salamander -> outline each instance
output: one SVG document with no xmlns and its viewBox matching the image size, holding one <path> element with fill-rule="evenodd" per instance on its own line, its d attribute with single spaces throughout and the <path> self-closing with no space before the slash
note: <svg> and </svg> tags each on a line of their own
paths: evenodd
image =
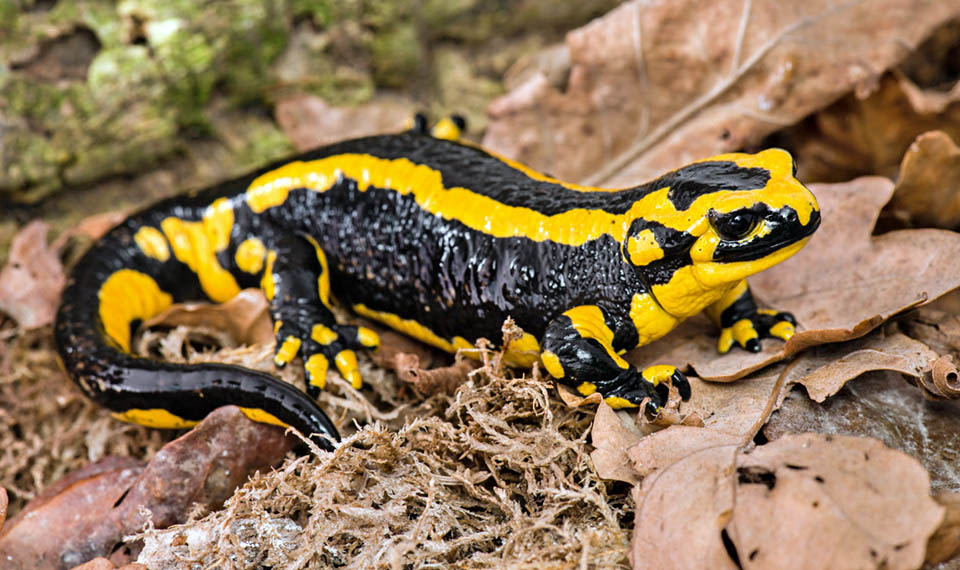
<svg viewBox="0 0 960 570">
<path fill-rule="evenodd" d="M 422 123 L 408 132 L 355 139 L 319 148 L 207 189 L 164 200 L 127 218 L 93 245 L 71 272 L 56 319 L 55 338 L 64 368 L 86 394 L 120 418 L 154 427 L 188 427 L 222 404 L 237 404 L 252 419 L 320 435 L 327 448 L 340 436 L 315 400 L 332 366 L 357 389 L 362 385 L 355 351 L 376 349 L 379 339 L 371 329 L 338 322 L 330 308 L 334 302 L 448 352 L 473 348 L 476 338 L 498 339 L 504 320 L 510 317 L 525 333 L 508 345 L 507 361 L 516 366 L 539 364 L 558 381 L 585 395 L 598 392 L 615 408 L 645 406 L 654 413 L 665 403 L 672 383 L 685 400 L 690 394 L 689 382 L 675 367 L 665 364 L 638 370 L 623 358 L 623 352 L 661 337 L 686 318 L 704 310 L 721 330 L 717 348 L 759 351 L 761 337 L 790 338 L 797 323 L 791 314 L 757 307 L 745 278 L 788 258 L 803 247 L 821 222 L 814 195 L 795 178 L 795 163 L 785 150 L 724 154 L 695 162 L 640 185 L 611 190 L 565 183 L 458 138 L 460 123 L 445 121 L 428 133 Z M 177 302 L 200 299 L 224 303 L 245 287 L 260 287 L 269 301 L 276 334 L 275 364 L 283 366 L 300 356 L 307 375 L 306 393 L 265 373 L 225 364 L 176 364 L 134 355 L 130 348 L 137 325 Z"/>
</svg>

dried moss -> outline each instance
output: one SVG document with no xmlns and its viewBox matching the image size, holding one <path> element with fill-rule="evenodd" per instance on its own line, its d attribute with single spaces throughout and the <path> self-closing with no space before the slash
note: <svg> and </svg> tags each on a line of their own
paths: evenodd
<svg viewBox="0 0 960 570">
<path fill-rule="evenodd" d="M 410 419 L 397 431 L 379 422 L 364 426 L 333 453 L 320 452 L 292 460 L 273 473 L 258 475 L 236 493 L 223 510 L 187 524 L 142 534 L 146 546 L 139 560 L 154 568 L 194 567 L 203 568 L 267 566 L 289 568 L 338 567 L 355 568 L 455 566 L 464 568 L 517 567 L 575 567 L 586 561 L 593 567 L 624 567 L 629 530 L 623 527 L 624 512 L 632 508 L 623 495 L 610 495 L 590 462 L 585 441 L 593 414 L 567 408 L 553 398 L 550 384 L 529 378 L 507 378 L 482 368 L 452 396 L 432 399 L 433 415 Z"/>
</svg>

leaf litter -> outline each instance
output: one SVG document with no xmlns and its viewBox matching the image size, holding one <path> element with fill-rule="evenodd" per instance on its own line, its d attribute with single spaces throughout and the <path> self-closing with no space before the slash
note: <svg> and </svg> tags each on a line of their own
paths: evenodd
<svg viewBox="0 0 960 570">
<path fill-rule="evenodd" d="M 127 544 L 153 567 L 313 566 L 384 567 L 458 564 L 469 567 L 623 567 L 628 550 L 635 566 L 682 559 L 716 567 L 771 567 L 788 560 L 813 566 L 910 567 L 947 560 L 959 549 L 955 480 L 948 477 L 957 414 L 944 414 L 943 424 L 917 424 L 914 438 L 945 440 L 944 445 L 910 450 L 934 476 L 940 507 L 931 501 L 925 471 L 914 461 L 869 439 L 795 434 L 801 427 L 773 429 L 799 401 L 808 410 L 824 410 L 878 375 L 868 371 L 883 370 L 913 409 L 890 408 L 890 418 L 955 409 L 956 401 L 924 403 L 922 397 L 956 398 L 957 336 L 948 317 L 881 323 L 956 287 L 957 235 L 947 231 L 913 230 L 874 235 L 877 215 L 894 190 L 885 179 L 863 178 L 845 184 L 813 186 L 824 208 L 824 226 L 802 254 L 751 283 L 759 298 L 795 313 L 804 327 L 787 345 L 768 340 L 762 355 L 733 354 L 718 359 L 708 323 L 693 320 L 660 343 L 632 354 L 630 358 L 686 365 L 696 394 L 653 423 L 553 388 L 534 374 L 518 377 L 501 367 L 496 352 L 484 352 L 482 367 L 385 335 L 381 353 L 361 364 L 369 389 L 356 391 L 332 373 L 321 402 L 349 439 L 336 452 L 289 456 L 276 472 L 256 474 L 217 512 L 177 510 L 176 519 L 191 522 L 161 530 L 162 518 Z M 907 146 L 933 116 L 950 132 L 956 89 L 935 92 L 917 86 L 899 72 L 881 77 L 933 29 L 960 11 L 949 2 L 926 2 L 922 9 L 902 0 L 805 4 L 783 9 L 781 2 L 627 4 L 570 36 L 550 60 L 556 70 L 518 74 L 517 89 L 492 105 L 487 144 L 563 178 L 592 178 L 614 184 L 631 183 L 695 157 L 748 146 L 820 109 L 820 124 L 842 125 L 842 112 L 829 103 L 852 90 L 856 102 L 908 101 L 914 117 L 899 136 Z M 12 513 L 22 512 L 25 500 L 72 467 L 113 454 L 151 456 L 169 436 L 115 423 L 80 397 L 54 369 L 49 339 L 0 322 L 4 383 L 0 383 L 0 418 L 8 428 L 0 447 L 0 475 L 13 494 Z M 267 336 L 255 316 L 224 322 L 200 309 L 199 316 L 163 321 L 168 331 L 143 335 L 143 350 L 182 360 L 220 360 L 271 371 L 272 345 L 234 346 Z M 951 175 L 954 149 L 935 133 L 922 136 L 905 159 L 891 210 L 902 225 L 950 224 L 949 194 L 937 190 Z M 300 113 L 316 113 L 317 101 L 293 100 L 276 114 L 293 129 Z M 867 172 L 894 173 L 901 155 L 886 149 L 894 157 L 872 162 Z M 905 113 L 862 118 L 862 134 L 879 123 L 896 123 Z M 883 519 L 875 534 L 849 523 L 869 514 Z M 46 443 L 62 456 L 56 466 L 41 453 Z M 399 113 L 385 107 L 375 121 L 399 121 Z M 802 170 L 819 156 L 798 150 Z M 278 374 L 302 385 L 295 366 Z M 706 24 L 716 42 L 696 43 Z M 840 536 L 852 547 L 841 551 L 829 548 Z M 832 519 L 825 505 L 853 516 Z M 893 504 L 912 518 L 889 516 Z M 884 433 L 896 432 L 903 424 L 890 421 Z M 898 438 L 886 438 L 890 447 L 905 447 Z M 171 475 L 171 484 L 196 485 Z M 903 373 L 924 392 L 899 380 Z"/>
</svg>

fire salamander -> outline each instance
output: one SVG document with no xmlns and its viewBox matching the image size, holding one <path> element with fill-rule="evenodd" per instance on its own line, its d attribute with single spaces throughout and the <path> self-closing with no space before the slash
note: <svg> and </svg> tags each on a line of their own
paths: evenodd
<svg viewBox="0 0 960 570">
<path fill-rule="evenodd" d="M 124 419 L 155 427 L 192 426 L 217 406 L 236 403 L 252 419 L 338 439 L 335 427 L 314 401 L 331 365 L 357 389 L 362 385 L 355 350 L 377 348 L 378 336 L 367 328 L 338 323 L 330 309 L 334 299 L 361 314 L 449 352 L 472 348 L 474 338 L 498 339 L 503 321 L 510 316 L 526 333 L 508 346 L 508 362 L 522 367 L 539 361 L 552 377 L 585 395 L 599 392 L 612 407 L 663 406 L 671 383 L 687 399 L 690 385 L 673 366 L 657 365 L 638 371 L 621 354 L 665 335 L 682 320 L 704 309 L 720 327 L 720 353 L 735 345 L 758 352 L 760 337 L 791 338 L 796 323 L 790 314 L 758 308 L 744 279 L 789 257 L 801 248 L 821 222 L 816 199 L 794 176 L 793 160 L 784 150 L 722 155 L 699 161 L 636 187 L 612 190 L 567 184 L 457 139 L 459 125 L 446 120 L 428 133 L 422 124 L 406 133 L 357 139 L 321 148 L 203 191 L 166 200 L 127 218 L 89 250 L 71 273 L 57 318 L 55 338 L 65 368 L 86 394 Z M 167 363 L 130 354 L 134 327 L 175 303 L 196 298 L 224 303 L 245 287 L 261 287 L 270 302 L 276 337 L 275 363 L 282 366 L 301 356 L 308 380 L 307 394 L 267 374 L 231 365 Z"/>
</svg>

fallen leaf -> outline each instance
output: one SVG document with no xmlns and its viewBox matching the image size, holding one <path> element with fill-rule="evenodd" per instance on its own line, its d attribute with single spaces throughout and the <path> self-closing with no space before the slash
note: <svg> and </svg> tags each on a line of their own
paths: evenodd
<svg viewBox="0 0 960 570">
<path fill-rule="evenodd" d="M 411 384 L 417 393 L 425 396 L 429 396 L 440 393 L 451 395 L 455 393 L 458 387 L 468 380 L 469 373 L 480 366 L 479 362 L 464 358 L 449 366 L 427 369 L 421 368 L 419 357 L 415 354 L 405 353 L 397 356 L 394 361 L 396 375 L 403 381 Z"/>
<path fill-rule="evenodd" d="M 917 568 L 922 564 L 928 539 L 937 528 L 945 512 L 929 495 L 929 476 L 916 460 L 873 439 L 810 434 L 785 436 L 739 457 L 736 507 L 727 530 L 746 568 L 780 568 L 786 560 L 795 568 Z"/>
<path fill-rule="evenodd" d="M 128 535 L 141 530 L 149 520 L 157 529 L 185 521 L 190 511 L 198 505 L 207 508 L 218 508 L 252 472 L 275 465 L 297 441 L 286 436 L 281 428 L 252 422 L 237 407 L 227 406 L 216 410 L 191 431 L 163 447 L 146 466 L 127 457 L 105 460 L 67 476 L 30 502 L 22 512 L 5 526 L 0 536 L 0 556 L 21 562 L 20 568 L 51 568 L 70 567 L 100 556 L 107 556 Z"/>
<path fill-rule="evenodd" d="M 811 182 L 840 182 L 866 175 L 880 175 L 895 179 L 905 153 L 919 135 L 932 130 L 942 130 L 954 138 L 960 136 L 960 106 L 952 94 L 953 103 L 932 114 L 929 99 L 941 97 L 944 93 L 921 90 L 902 74 L 892 73 L 884 76 L 873 90 L 865 94 L 851 93 L 797 125 L 776 134 L 777 140 L 792 150 L 798 165 L 798 178 Z"/>
<path fill-rule="evenodd" d="M 704 447 L 694 445 L 695 451 L 645 478 L 642 487 L 635 487 L 632 493 L 637 506 L 633 534 L 628 555 L 633 568 L 708 568 L 714 570 L 734 570 L 738 567 L 728 556 L 720 535 L 734 507 L 729 473 L 724 473 L 724 466 L 729 467 L 736 449 L 735 445 Z M 659 433 L 647 438 L 655 438 Z"/>
<path fill-rule="evenodd" d="M 228 301 L 221 304 L 199 303 L 187 303 L 177 304 L 143 323 L 142 328 L 183 326 L 194 327 L 207 327 L 225 332 L 236 342 L 242 344 L 254 344 L 270 342 L 274 339 L 272 320 L 269 311 L 269 304 L 260 289 L 245 289 Z"/>
<path fill-rule="evenodd" d="M 928 396 L 933 397 L 956 399 L 960 398 L 960 376 L 952 355 L 946 355 L 938 358 L 930 367 L 931 376 L 928 383 L 926 376 L 920 377 L 918 384 Z"/>
<path fill-rule="evenodd" d="M 628 456 L 633 468 L 637 474 L 645 477 L 659 470 L 665 469 L 689 456 L 705 450 L 720 448 L 729 449 L 743 443 L 740 437 L 708 428 L 681 426 L 672 426 L 638 443 L 629 449 Z"/>
<path fill-rule="evenodd" d="M 888 209 L 899 219 L 904 219 L 913 225 L 951 229 L 960 226 L 960 149 L 947 133 L 938 130 L 922 134 L 912 143 L 903 158 L 898 179 Z"/>
<path fill-rule="evenodd" d="M 275 113 L 277 122 L 300 152 L 347 139 L 389 132 L 396 132 L 408 128 L 415 109 L 411 102 L 393 99 L 383 99 L 352 107 L 333 107 L 319 97 L 311 95 L 294 95 L 281 98 L 276 104 Z"/>
<path fill-rule="evenodd" d="M 692 395 L 689 400 L 680 404 L 679 411 L 682 415 L 700 417 L 705 427 L 741 438 L 749 438 L 768 420 L 763 414 L 780 408 L 792 385 L 803 385 L 806 389 L 808 397 L 821 402 L 837 392 L 848 382 L 868 372 L 878 370 L 892 370 L 917 379 L 921 378 L 939 355 L 924 344 L 900 333 L 877 330 L 857 340 L 812 347 L 796 357 L 789 369 L 784 365 L 769 368 L 736 382 L 709 382 L 696 377 L 689 377 Z M 688 345 L 699 346 L 703 333 L 690 339 Z M 786 374 L 779 390 L 775 391 L 778 380 L 786 369 Z M 681 337 L 677 342 L 682 346 L 688 337 Z M 674 350 L 673 355 L 684 354 L 681 348 Z"/>
<path fill-rule="evenodd" d="M 765 339 L 762 353 L 750 353 L 736 349 L 725 355 L 716 353 L 716 333 L 704 319 L 691 319 L 662 340 L 630 353 L 627 358 L 641 368 L 653 363 L 667 363 L 692 368 L 698 377 L 717 382 L 729 382 L 813 346 L 847 340 L 862 336 L 896 314 L 934 299 L 960 285 L 960 235 L 950 231 L 931 229 L 902 230 L 875 236 L 871 235 L 879 211 L 889 198 L 894 186 L 888 180 L 876 177 L 859 179 L 845 184 L 812 186 L 823 211 L 823 225 L 803 250 L 783 263 L 750 278 L 751 289 L 764 304 L 794 313 L 800 324 L 798 331 L 787 343 Z"/>
<path fill-rule="evenodd" d="M 40 327 L 52 323 L 59 301 L 60 293 L 66 281 L 62 264 L 56 251 L 48 246 L 46 239 L 48 227 L 43 221 L 33 221 L 18 232 L 11 245 L 7 264 L 0 271 L 0 311 L 8 314 L 23 328 L 27 329 Z"/>
<path fill-rule="evenodd" d="M 766 439 L 773 440 L 792 433 L 812 432 L 877 438 L 889 447 L 903 452 L 917 459 L 928 471 L 933 491 L 947 491 L 960 489 L 960 441 L 957 436 L 960 425 L 960 401 L 929 401 L 899 373 L 873 372 L 847 383 L 841 391 L 821 404 L 815 403 L 797 390 L 790 392 L 779 411 L 773 414 L 762 430 Z"/>
<path fill-rule="evenodd" d="M 960 493 L 942 493 L 934 496 L 935 500 L 947 510 L 944 519 L 940 526 L 930 539 L 927 546 L 926 563 L 931 564 L 938 564 L 956 557 L 960 556 Z"/>
<path fill-rule="evenodd" d="M 628 421 L 622 421 L 621 416 L 608 405 L 601 400 L 591 430 L 591 440 L 595 449 L 591 452 L 591 458 L 599 476 L 605 479 L 622 481 L 635 485 L 640 483 L 642 472 L 639 473 L 630 466 L 627 450 L 639 442 L 644 435 L 632 420 Z"/>
<path fill-rule="evenodd" d="M 484 146 L 565 179 L 616 186 L 636 184 L 695 159 L 743 148 L 829 104 L 845 93 L 874 84 L 878 75 L 904 57 L 937 26 L 960 13 L 955 3 L 938 1 L 886 0 L 837 2 L 814 0 L 786 5 L 774 0 L 743 2 L 739 0 L 686 0 L 670 2 L 628 2 L 605 16 L 566 35 L 570 64 L 568 79 L 561 88 L 540 72 L 489 106 L 492 120 L 484 140 Z"/>
<path fill-rule="evenodd" d="M 634 494 L 638 506 L 630 557 L 635 567 L 705 568 L 781 568 L 788 561 L 791 568 L 917 568 L 922 564 L 926 542 L 942 520 L 944 509 L 929 497 L 929 480 L 923 468 L 909 456 L 885 447 L 877 440 L 812 434 L 790 435 L 743 453 L 736 445 L 703 445 L 696 430 L 672 428 L 649 437 L 640 444 L 650 448 L 663 447 L 657 439 L 671 437 L 673 446 L 693 450 L 647 476 Z M 728 554 L 728 549 L 738 557 L 736 564 Z"/>
<path fill-rule="evenodd" d="M 407 336 L 366 320 L 362 320 L 363 324 L 375 330 L 380 338 L 380 346 L 376 351 L 369 353 L 373 362 L 380 367 L 396 371 L 401 368 L 409 365 L 408 355 L 415 355 L 419 366 L 427 370 L 442 359 L 436 350 Z"/>
</svg>

